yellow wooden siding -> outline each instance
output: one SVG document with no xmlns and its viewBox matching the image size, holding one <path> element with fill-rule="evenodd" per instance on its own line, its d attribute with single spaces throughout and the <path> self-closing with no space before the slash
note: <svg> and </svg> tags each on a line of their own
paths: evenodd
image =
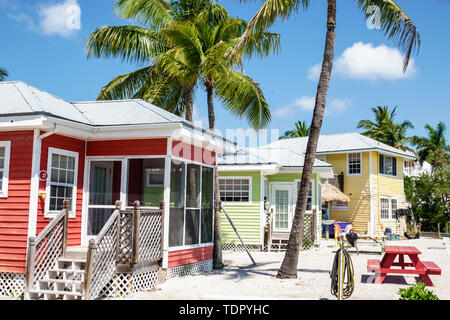
<svg viewBox="0 0 450 320">
<path fill-rule="evenodd" d="M 369 152 L 362 152 L 362 174 L 355 176 L 347 176 L 347 154 L 328 154 L 325 161 L 332 164 L 336 174 L 344 173 L 344 192 L 350 199 L 347 211 L 339 211 L 331 210 L 330 217 L 332 220 L 352 222 L 354 229 L 357 233 L 366 233 L 370 219 L 370 214 L 369 179 L 370 175 Z M 363 190 L 365 190 L 365 195 L 363 195 Z"/>
<path fill-rule="evenodd" d="M 383 234 L 386 228 L 390 228 L 395 233 L 403 237 L 403 230 L 407 228 L 403 219 L 400 223 L 395 219 L 381 219 L 380 206 L 380 198 L 384 196 L 397 199 L 398 203 L 398 209 L 407 208 L 406 198 L 404 191 L 403 162 L 403 157 L 397 157 L 397 177 L 392 177 L 379 174 L 379 152 L 372 152 L 372 170 L 373 168 L 372 183 L 374 192 L 373 197 L 373 202 L 376 224 L 375 233 Z"/>
</svg>

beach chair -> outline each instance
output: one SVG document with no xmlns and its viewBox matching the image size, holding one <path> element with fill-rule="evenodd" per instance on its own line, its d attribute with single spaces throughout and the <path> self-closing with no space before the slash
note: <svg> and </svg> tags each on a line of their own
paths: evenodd
<svg viewBox="0 0 450 320">
<path fill-rule="evenodd" d="M 344 230 L 343 232 L 342 230 L 338 223 L 334 222 L 334 234 L 335 244 L 335 248 L 339 248 L 340 246 L 341 241 L 346 244 L 348 248 L 348 241 L 346 241 L 346 234 L 350 232 L 352 228 L 352 224 L 348 224 Z"/>
</svg>

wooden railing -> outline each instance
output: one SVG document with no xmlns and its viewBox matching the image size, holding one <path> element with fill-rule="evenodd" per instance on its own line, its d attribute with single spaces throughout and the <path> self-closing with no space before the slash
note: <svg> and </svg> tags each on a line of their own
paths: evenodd
<svg viewBox="0 0 450 320">
<path fill-rule="evenodd" d="M 25 292 L 28 296 L 29 291 L 35 290 L 37 282 L 45 278 L 47 271 L 55 266 L 56 260 L 64 255 L 67 247 L 67 236 L 69 216 L 69 200 L 64 200 L 63 204 L 63 208 L 59 214 L 44 228 L 37 237 L 29 237 L 27 255 L 25 281 Z"/>
<path fill-rule="evenodd" d="M 103 227 L 95 240 L 91 239 L 89 242 L 84 279 L 83 290 L 83 298 L 86 300 L 97 298 L 103 288 L 112 278 L 116 270 L 116 260 L 118 248 L 118 242 L 120 229 L 119 224 L 120 219 L 119 214 L 120 203 L 116 203 L 116 209 Z"/>
<path fill-rule="evenodd" d="M 162 236 L 164 203 L 160 203 L 160 209 L 141 209 L 139 201 L 135 201 L 133 210 L 120 210 L 120 201 L 116 202 L 116 209 L 100 232 L 95 241 L 91 240 L 89 244 L 83 288 L 83 299 L 94 299 L 98 297 L 104 287 L 113 277 L 115 272 L 132 272 L 137 267 L 141 268 L 161 262 L 162 256 Z"/>
</svg>

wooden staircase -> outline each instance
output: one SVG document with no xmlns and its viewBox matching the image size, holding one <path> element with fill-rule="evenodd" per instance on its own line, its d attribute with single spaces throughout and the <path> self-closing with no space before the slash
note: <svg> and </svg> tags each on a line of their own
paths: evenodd
<svg viewBox="0 0 450 320">
<path fill-rule="evenodd" d="M 87 248 L 79 247 L 70 248 L 69 246 L 64 257 L 57 259 L 54 266 L 48 270 L 44 279 L 38 281 L 37 286 L 35 290 L 30 290 L 28 294 L 30 300 L 81 300 L 86 264 Z"/>
</svg>

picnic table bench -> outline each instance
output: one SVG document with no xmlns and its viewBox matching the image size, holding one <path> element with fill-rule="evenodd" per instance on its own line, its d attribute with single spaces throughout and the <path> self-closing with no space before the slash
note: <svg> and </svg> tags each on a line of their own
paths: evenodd
<svg viewBox="0 0 450 320">
<path fill-rule="evenodd" d="M 441 275 L 441 270 L 433 261 L 421 261 L 418 256 L 422 253 L 415 247 L 411 246 L 385 246 L 385 254 L 381 261 L 376 259 L 368 259 L 367 264 L 367 272 L 375 272 L 376 276 L 375 283 L 383 283 L 388 273 L 389 274 L 418 274 L 427 286 L 434 286 L 428 275 Z M 405 262 L 405 256 L 408 256 L 411 262 Z M 397 255 L 399 260 L 395 262 Z M 392 267 L 401 267 L 399 268 L 394 268 Z"/>
</svg>

